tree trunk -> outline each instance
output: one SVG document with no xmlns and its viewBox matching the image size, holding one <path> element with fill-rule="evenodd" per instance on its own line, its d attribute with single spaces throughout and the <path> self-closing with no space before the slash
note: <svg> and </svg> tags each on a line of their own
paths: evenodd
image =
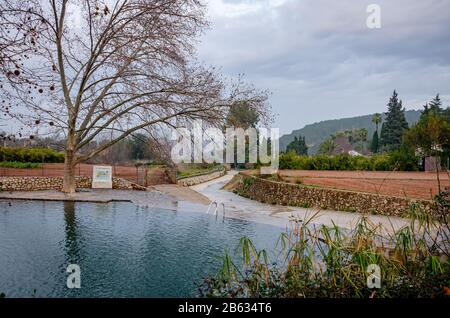
<svg viewBox="0 0 450 318">
<path fill-rule="evenodd" d="M 75 193 L 76 188 L 75 173 L 75 169 L 76 163 L 75 156 L 73 151 L 66 151 L 65 154 L 64 172 L 63 187 L 62 191 L 67 194 L 71 194 Z"/>
</svg>

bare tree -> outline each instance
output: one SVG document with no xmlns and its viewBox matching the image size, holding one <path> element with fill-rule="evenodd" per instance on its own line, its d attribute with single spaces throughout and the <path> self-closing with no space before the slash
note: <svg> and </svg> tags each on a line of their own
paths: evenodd
<svg viewBox="0 0 450 318">
<path fill-rule="evenodd" d="M 230 105 L 244 101 L 260 113 L 267 114 L 267 93 L 256 90 L 239 79 L 230 86 L 219 76 L 214 68 L 205 68 L 197 63 L 195 57 L 195 45 L 198 35 L 207 25 L 204 15 L 205 7 L 200 0 L 28 0 L 2 0 L 0 6 L 0 57 L 2 110 L 11 119 L 39 133 L 52 131 L 63 132 L 65 140 L 65 170 L 63 192 L 70 193 L 75 191 L 75 165 L 93 157 L 117 142 L 142 129 L 156 131 L 162 127 L 177 127 L 196 118 L 212 124 L 219 124 L 225 119 Z M 111 133 L 111 140 L 85 153 L 80 152 L 84 147 L 104 133 Z"/>
</svg>

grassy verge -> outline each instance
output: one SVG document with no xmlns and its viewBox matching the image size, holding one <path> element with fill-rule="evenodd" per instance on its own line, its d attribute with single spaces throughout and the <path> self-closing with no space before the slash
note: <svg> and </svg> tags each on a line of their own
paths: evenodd
<svg viewBox="0 0 450 318">
<path fill-rule="evenodd" d="M 448 223 L 436 223 L 428 216 L 412 209 L 411 214 L 411 224 L 388 236 L 380 236 L 378 226 L 370 223 L 367 217 L 362 217 L 356 226 L 350 231 L 344 231 L 336 226 L 316 228 L 310 225 L 315 216 L 305 220 L 294 220 L 292 227 L 280 236 L 277 246 L 278 259 L 273 263 L 265 250 L 257 250 L 248 237 L 241 238 L 234 257 L 227 253 L 223 256 L 223 265 L 219 272 L 205 281 L 200 296 L 215 297 L 309 297 L 341 298 L 346 297 L 380 298 L 399 297 L 450 297 L 449 229 Z"/>
<path fill-rule="evenodd" d="M 0 163 L 0 167 L 5 168 L 11 168 L 26 169 L 30 169 L 41 168 L 42 164 L 38 163 L 23 162 L 19 162 L 13 161 L 12 162 L 8 161 L 3 161 L 1 162 Z"/>
<path fill-rule="evenodd" d="M 177 171 L 177 178 L 180 179 L 206 174 L 213 172 L 222 170 L 224 168 L 220 165 L 209 165 L 205 167 L 205 166 L 200 165 L 196 165 L 182 170 Z"/>
</svg>

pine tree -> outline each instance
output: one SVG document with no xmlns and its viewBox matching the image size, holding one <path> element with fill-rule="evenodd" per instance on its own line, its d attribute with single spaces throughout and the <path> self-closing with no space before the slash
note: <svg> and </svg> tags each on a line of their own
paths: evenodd
<svg viewBox="0 0 450 318">
<path fill-rule="evenodd" d="M 443 114 L 444 113 L 444 109 L 442 107 L 442 102 L 440 99 L 440 97 L 438 93 L 435 98 L 424 106 L 424 109 L 421 114 L 425 116 L 431 113 L 432 114 L 439 116 Z"/>
<path fill-rule="evenodd" d="M 385 121 L 382 126 L 381 133 L 381 143 L 385 150 L 395 150 L 399 149 L 402 143 L 402 138 L 404 133 L 408 128 L 408 124 L 405 118 L 404 110 L 402 105 L 402 101 L 398 99 L 398 93 L 394 90 L 393 94 L 388 104 L 388 110 Z"/>
</svg>

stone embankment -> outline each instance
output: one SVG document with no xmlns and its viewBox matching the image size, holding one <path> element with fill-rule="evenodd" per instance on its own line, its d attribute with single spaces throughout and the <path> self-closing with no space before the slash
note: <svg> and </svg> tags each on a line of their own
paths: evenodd
<svg viewBox="0 0 450 318">
<path fill-rule="evenodd" d="M 61 190 L 63 185 L 63 177 L 0 177 L 0 191 L 27 191 L 50 190 Z M 141 186 L 120 178 L 113 178 L 113 189 L 124 190 L 135 190 L 146 191 L 145 187 Z M 92 178 L 88 177 L 76 177 L 76 188 L 92 188 Z"/>
<path fill-rule="evenodd" d="M 275 181 L 251 175 L 237 174 L 227 187 L 229 189 L 242 196 L 264 203 L 307 208 L 317 208 L 325 210 L 331 210 L 374 214 L 381 215 L 402 217 L 409 211 L 412 205 L 416 205 L 421 210 L 429 213 L 434 214 L 435 206 L 433 202 L 428 200 L 414 199 L 360 192 L 341 190 Z"/>
</svg>

